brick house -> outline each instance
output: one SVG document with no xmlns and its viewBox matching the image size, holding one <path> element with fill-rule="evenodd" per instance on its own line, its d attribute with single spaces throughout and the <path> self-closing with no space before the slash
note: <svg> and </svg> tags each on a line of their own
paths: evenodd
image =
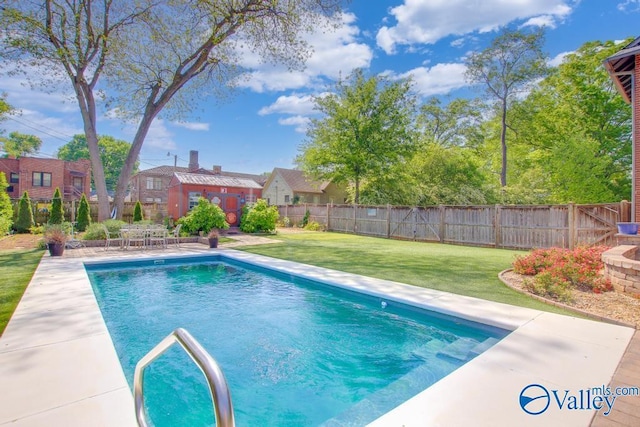
<svg viewBox="0 0 640 427">
<path fill-rule="evenodd" d="M 0 158 L 0 171 L 5 173 L 9 186 L 7 192 L 11 198 L 16 199 L 21 197 L 26 190 L 32 200 L 51 200 L 56 188 L 60 188 L 64 200 L 78 200 L 83 193 L 90 193 L 91 171 L 91 165 L 90 160 L 86 159 L 71 162 L 58 159 L 51 159 L 27 157 L 17 158 Z"/>
<path fill-rule="evenodd" d="M 184 173 L 194 173 L 204 175 L 216 175 L 235 178 L 252 180 L 259 184 L 261 188 L 267 178 L 266 176 L 224 171 L 220 166 L 215 166 L 211 169 L 200 168 L 198 161 L 198 151 L 191 150 L 190 153 L 190 161 L 188 167 L 171 166 L 160 166 L 138 172 L 130 179 L 130 195 L 132 203 L 138 201 L 145 203 L 155 203 L 164 204 L 168 203 L 168 189 L 175 172 Z"/>
<path fill-rule="evenodd" d="M 170 217 L 177 219 L 183 216 L 198 203 L 199 198 L 203 197 L 219 205 L 226 214 L 227 222 L 232 226 L 238 225 L 241 215 L 241 209 L 245 204 L 255 202 L 262 194 L 262 186 L 251 179 L 209 174 L 175 172 L 169 184 L 167 193 L 168 199 L 167 211 Z"/>
<path fill-rule="evenodd" d="M 322 182 L 313 180 L 307 177 L 303 172 L 299 170 L 279 168 L 275 168 L 264 185 L 262 193 L 264 198 L 271 204 L 278 205 L 286 205 L 298 203 L 320 204 L 335 203 L 340 204 L 345 203 L 347 196 L 346 190 L 341 186 L 339 186 L 329 181 Z"/>
<path fill-rule="evenodd" d="M 618 90 L 627 103 L 631 104 L 632 108 L 632 151 L 633 155 L 632 162 L 632 188 L 631 221 L 636 222 L 640 222 L 640 36 L 615 54 L 605 60 L 604 64 Z"/>
</svg>

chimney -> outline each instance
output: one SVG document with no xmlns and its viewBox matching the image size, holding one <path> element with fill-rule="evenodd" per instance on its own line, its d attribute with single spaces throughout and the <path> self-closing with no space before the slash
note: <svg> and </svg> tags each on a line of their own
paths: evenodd
<svg viewBox="0 0 640 427">
<path fill-rule="evenodd" d="M 212 168 L 213 173 L 217 175 L 220 174 L 221 174 L 222 169 L 221 166 L 217 165 L 214 165 Z"/>
<path fill-rule="evenodd" d="M 198 151 L 196 150 L 191 150 L 189 155 L 190 157 L 188 168 L 189 173 L 190 172 L 194 172 L 198 170 L 199 169 L 198 158 Z"/>
</svg>

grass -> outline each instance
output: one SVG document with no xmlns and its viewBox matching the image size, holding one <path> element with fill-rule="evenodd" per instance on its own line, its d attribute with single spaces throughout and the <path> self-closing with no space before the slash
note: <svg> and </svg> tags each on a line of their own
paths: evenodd
<svg viewBox="0 0 640 427">
<path fill-rule="evenodd" d="M 0 251 L 0 294 L 0 337 L 23 294 L 45 251 L 37 249 L 31 249 L 29 250 L 20 250 Z"/>
<path fill-rule="evenodd" d="M 316 232 L 290 233 L 285 232 L 273 237 L 283 242 L 266 245 L 246 246 L 237 249 L 248 252 L 373 277 L 401 282 L 413 285 L 520 306 L 575 316 L 575 314 L 557 307 L 535 300 L 504 285 L 497 277 L 499 272 L 510 267 L 516 256 L 525 253 L 520 251 L 392 240 L 335 233 L 320 233 Z"/>
</svg>

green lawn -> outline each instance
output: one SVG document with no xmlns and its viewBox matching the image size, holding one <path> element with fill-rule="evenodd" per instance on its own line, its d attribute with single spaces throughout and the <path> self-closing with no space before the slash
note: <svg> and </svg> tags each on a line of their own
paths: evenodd
<svg viewBox="0 0 640 427">
<path fill-rule="evenodd" d="M 272 237 L 283 242 L 266 245 L 239 247 L 243 251 L 384 279 L 505 303 L 575 316 L 574 314 L 556 307 L 542 303 L 507 287 L 497 277 L 499 272 L 510 267 L 516 256 L 525 252 L 518 251 L 403 241 L 366 237 L 337 233 L 321 233 L 317 232 L 291 233 L 284 232 Z"/>
<path fill-rule="evenodd" d="M 0 251 L 0 334 L 1 336 L 7 324 L 35 271 L 45 251 L 37 249 L 30 250 L 22 250 Z"/>
</svg>

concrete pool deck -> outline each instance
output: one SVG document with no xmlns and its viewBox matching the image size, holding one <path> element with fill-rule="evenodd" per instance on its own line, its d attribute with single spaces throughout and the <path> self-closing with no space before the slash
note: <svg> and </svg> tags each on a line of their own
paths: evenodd
<svg viewBox="0 0 640 427">
<path fill-rule="evenodd" d="M 165 250 L 141 251 L 125 251 L 88 248 L 66 251 L 62 258 L 44 256 L 0 341 L 0 375 L 5 392 L 0 400 L 0 426 L 136 426 L 132 397 L 86 274 L 84 262 L 114 261 L 144 257 L 219 254 L 235 259 L 368 293 L 390 301 L 400 301 L 514 331 L 488 350 L 421 393 L 375 421 L 371 426 L 454 426 L 458 425 L 589 426 L 596 411 L 592 409 L 568 409 L 580 405 L 581 391 L 610 384 L 634 333 L 634 329 L 513 306 L 283 261 L 231 250 L 212 251 L 201 245 L 194 244 Z M 539 415 L 527 415 L 520 406 L 520 392 L 530 384 L 538 384 L 550 392 L 548 409 Z M 553 390 L 563 400 L 563 410 L 557 407 Z M 533 388 L 524 394 L 532 398 L 543 389 Z M 533 404 L 527 407 L 533 411 L 541 409 Z"/>
</svg>

